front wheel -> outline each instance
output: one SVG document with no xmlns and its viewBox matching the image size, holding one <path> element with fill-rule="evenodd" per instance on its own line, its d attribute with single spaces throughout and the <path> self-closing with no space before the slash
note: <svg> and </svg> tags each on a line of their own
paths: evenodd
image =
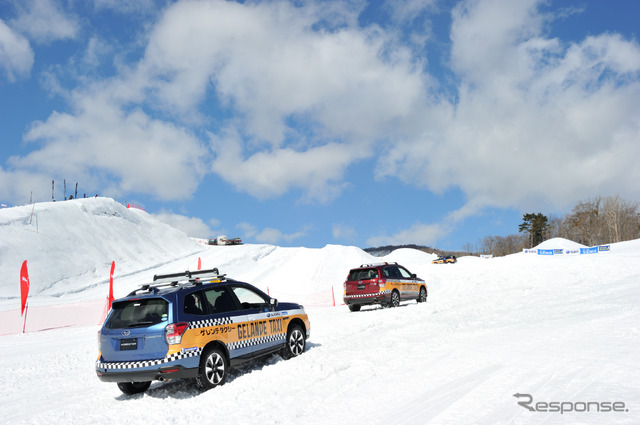
<svg viewBox="0 0 640 425">
<path fill-rule="evenodd" d="M 151 386 L 151 381 L 147 381 L 143 382 L 117 382 L 118 387 L 124 394 L 131 395 L 141 393 L 147 390 Z"/>
<path fill-rule="evenodd" d="M 285 346 L 282 351 L 282 357 L 286 360 L 299 355 L 303 353 L 305 349 L 306 345 L 306 337 L 304 332 L 302 328 L 298 325 L 294 325 L 290 327 L 288 332 Z"/>
<path fill-rule="evenodd" d="M 199 373 L 196 379 L 199 387 L 205 391 L 225 383 L 227 376 L 228 366 L 228 362 L 223 352 L 217 348 L 212 347 L 212 348 L 207 349 L 201 358 Z"/>
<path fill-rule="evenodd" d="M 418 303 L 426 302 L 427 300 L 427 292 L 425 288 L 423 287 L 421 287 L 419 292 L 419 296 L 417 300 Z"/>
</svg>

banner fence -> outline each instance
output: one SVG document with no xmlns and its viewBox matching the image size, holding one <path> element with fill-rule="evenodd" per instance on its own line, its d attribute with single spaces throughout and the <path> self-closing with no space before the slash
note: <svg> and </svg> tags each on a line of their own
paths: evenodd
<svg viewBox="0 0 640 425">
<path fill-rule="evenodd" d="M 533 254 L 545 256 L 570 255 L 590 255 L 602 253 L 607 253 L 611 252 L 610 245 L 600 245 L 594 247 L 566 249 L 562 248 L 552 249 L 524 249 L 522 253 L 529 254 Z"/>
</svg>

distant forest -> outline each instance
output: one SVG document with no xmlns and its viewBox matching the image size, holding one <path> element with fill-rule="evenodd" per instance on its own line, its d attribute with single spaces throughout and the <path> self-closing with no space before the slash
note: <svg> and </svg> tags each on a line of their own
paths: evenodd
<svg viewBox="0 0 640 425">
<path fill-rule="evenodd" d="M 462 251 L 447 251 L 429 247 L 427 246 L 411 244 L 405 245 L 390 245 L 378 247 L 365 248 L 364 251 L 374 256 L 379 257 L 385 256 L 397 249 L 404 248 L 410 248 L 420 250 L 430 254 L 434 253 L 439 256 L 443 256 L 454 255 L 459 256 L 470 255 L 470 252 Z"/>
<path fill-rule="evenodd" d="M 528 213 L 523 215 L 523 221 L 518 228 L 518 232 L 507 236 L 486 236 L 474 244 L 468 243 L 463 247 L 463 251 L 445 251 L 421 245 L 395 245 L 363 249 L 374 256 L 383 256 L 398 248 L 414 248 L 430 253 L 435 253 L 440 256 L 449 255 L 461 256 L 466 255 L 485 255 L 502 256 L 519 252 L 526 248 L 532 248 L 546 240 L 558 237 L 567 239 L 590 247 L 636 239 L 640 238 L 640 215 L 638 202 L 632 202 L 624 200 L 617 196 L 609 197 L 598 197 L 590 200 L 579 202 L 571 211 L 563 217 L 548 217 L 540 213 Z"/>
<path fill-rule="evenodd" d="M 489 254 L 495 256 L 502 256 L 522 251 L 526 248 L 531 248 L 546 240 L 558 237 L 574 241 L 589 247 L 631 240 L 640 238 L 640 214 L 637 202 L 631 202 L 615 197 L 597 197 L 590 200 L 579 202 L 571 211 L 563 217 L 548 217 L 540 213 L 523 214 L 523 222 L 519 227 L 519 232 L 506 236 L 486 236 L 474 244 L 466 244 L 463 249 L 467 252 L 474 254 Z"/>
</svg>

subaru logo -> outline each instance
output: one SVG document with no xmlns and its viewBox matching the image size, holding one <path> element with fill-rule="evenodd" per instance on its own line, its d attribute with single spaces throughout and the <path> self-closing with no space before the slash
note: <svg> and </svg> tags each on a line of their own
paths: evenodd
<svg viewBox="0 0 640 425">
<path fill-rule="evenodd" d="M 130 331 L 128 330 L 124 330 L 123 332 L 122 330 L 122 335 L 124 336 L 128 336 L 130 335 Z"/>
</svg>

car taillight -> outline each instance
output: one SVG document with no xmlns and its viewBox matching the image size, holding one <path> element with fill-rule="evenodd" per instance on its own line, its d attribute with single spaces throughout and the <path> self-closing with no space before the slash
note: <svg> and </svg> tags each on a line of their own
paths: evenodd
<svg viewBox="0 0 640 425">
<path fill-rule="evenodd" d="M 165 329 L 165 339 L 168 345 L 175 344 L 180 344 L 182 336 L 188 327 L 188 323 L 182 322 L 173 324 L 167 325 Z"/>
<path fill-rule="evenodd" d="M 380 288 L 384 288 L 385 286 L 386 280 L 384 279 L 378 279 L 378 284 Z"/>
</svg>

